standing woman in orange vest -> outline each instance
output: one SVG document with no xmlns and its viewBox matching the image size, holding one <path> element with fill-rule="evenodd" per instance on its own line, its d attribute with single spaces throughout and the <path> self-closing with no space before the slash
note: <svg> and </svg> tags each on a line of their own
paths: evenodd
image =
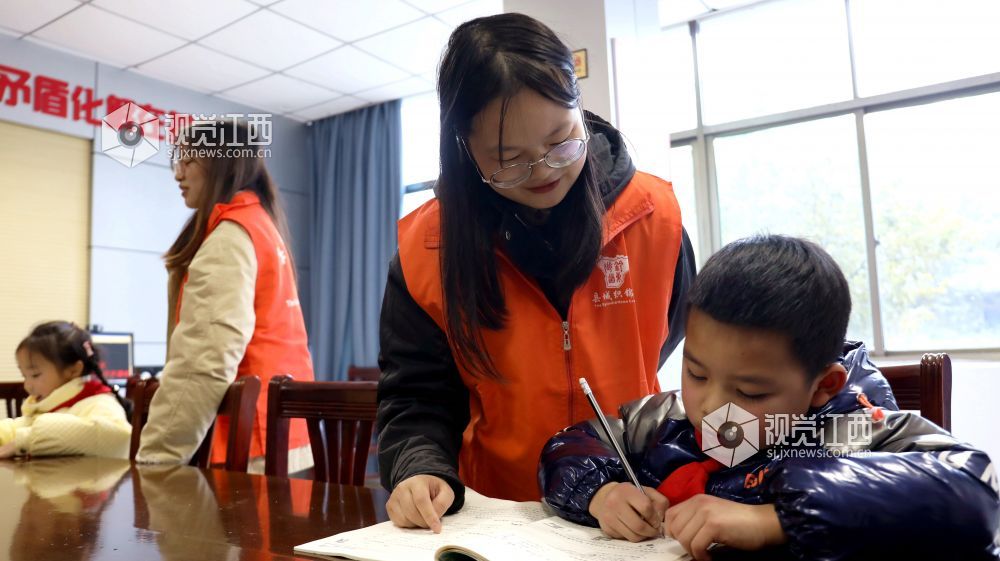
<svg viewBox="0 0 1000 561">
<path fill-rule="evenodd" d="M 386 511 L 395 525 L 440 529 L 440 515 L 462 508 L 465 485 L 487 496 L 518 500 L 538 500 L 537 467 L 542 446 L 554 431 L 594 416 L 576 382 L 584 376 L 609 414 L 620 404 L 659 390 L 656 372 L 683 336 L 685 314 L 684 295 L 694 274 L 693 254 L 670 183 L 635 170 L 619 132 L 605 120 L 583 110 L 571 52 L 546 25 L 522 14 L 503 14 L 465 22 L 453 32 L 438 73 L 441 170 L 432 200 L 399 221 L 399 250 L 391 265 L 382 311 L 378 426 L 381 483 L 392 492 Z"/>
<path fill-rule="evenodd" d="M 258 145 L 251 145 L 251 128 L 231 120 L 195 123 L 181 137 L 174 148 L 173 169 L 186 205 L 195 211 L 165 256 L 169 277 L 168 355 L 142 436 L 137 461 L 151 463 L 187 463 L 199 447 L 231 382 L 242 376 L 258 375 L 262 383 L 251 440 L 251 471 L 262 471 L 266 421 L 266 387 L 271 376 L 290 373 L 298 380 L 313 380 L 313 370 L 302 312 L 299 304 L 294 264 L 284 215 L 279 202 L 277 188 L 268 173 Z M 311 467 L 306 426 L 291 424 L 289 471 Z M 220 419 L 213 441 L 212 463 L 224 461 L 229 424 Z"/>
</svg>

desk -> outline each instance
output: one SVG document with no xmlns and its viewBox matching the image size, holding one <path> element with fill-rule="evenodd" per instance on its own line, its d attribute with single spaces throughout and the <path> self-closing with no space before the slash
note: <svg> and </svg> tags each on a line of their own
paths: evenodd
<svg viewBox="0 0 1000 561">
<path fill-rule="evenodd" d="M 334 485 L 308 480 L 279 478 L 182 466 L 131 465 L 128 461 L 99 458 L 69 457 L 18 461 L 0 460 L 0 560 L 61 561 L 121 560 L 126 561 L 252 561 L 312 559 L 293 555 L 293 547 L 313 540 L 388 520 L 384 507 L 389 495 L 382 489 Z M 734 551 L 715 556 L 715 561 L 781 559 L 786 556 L 772 551 L 751 555 Z"/>
<path fill-rule="evenodd" d="M 277 478 L 181 466 L 133 466 L 126 460 L 73 457 L 36 459 L 25 461 L 0 461 L 0 559 L 43 561 L 96 560 L 152 561 L 157 560 L 275 560 L 304 559 L 293 555 L 293 547 L 309 541 L 387 520 L 384 506 L 389 494 L 380 489 L 334 485 L 308 480 Z"/>
</svg>

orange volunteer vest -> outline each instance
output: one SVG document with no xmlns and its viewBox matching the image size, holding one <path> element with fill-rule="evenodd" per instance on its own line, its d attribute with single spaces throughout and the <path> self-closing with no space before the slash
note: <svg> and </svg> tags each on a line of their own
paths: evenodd
<svg viewBox="0 0 1000 561">
<path fill-rule="evenodd" d="M 237 371 L 237 378 L 256 374 L 261 380 L 261 392 L 257 402 L 257 411 L 251 438 L 250 457 L 264 456 L 268 382 L 276 375 L 292 374 L 297 381 L 314 380 L 313 370 L 304 321 L 298 297 L 295 273 L 284 242 L 256 194 L 248 191 L 240 191 L 226 204 L 219 204 L 214 207 L 207 223 L 206 238 L 224 219 L 236 222 L 248 233 L 253 243 L 258 266 L 254 304 L 256 320 L 253 334 Z M 217 421 L 210 462 L 224 462 L 229 425 L 228 418 L 220 417 Z M 308 444 L 308 435 L 304 420 L 293 420 L 290 427 L 289 446 L 294 449 Z M 178 295 L 176 316 L 179 320 L 183 297 L 183 290 L 187 280 L 186 275 Z"/>
<path fill-rule="evenodd" d="M 503 252 L 497 251 L 498 273 L 508 312 L 507 325 L 500 331 L 484 331 L 485 347 L 505 381 L 500 382 L 479 378 L 460 368 L 460 374 L 470 393 L 470 421 L 464 432 L 459 461 L 460 476 L 466 485 L 487 496 L 522 501 L 540 499 L 536 470 L 543 444 L 560 429 L 594 417 L 577 381 L 585 376 L 606 414 L 616 414 L 619 404 L 659 391 L 657 371 L 660 350 L 668 334 L 667 315 L 682 236 L 680 211 L 671 184 L 653 176 L 637 172 L 604 217 L 604 242 L 599 262 L 586 283 L 573 294 L 565 323 L 537 285 L 517 269 Z M 399 254 L 405 281 L 411 296 L 446 333 L 443 294 L 439 263 L 440 227 L 438 202 L 433 199 L 399 222 Z"/>
</svg>

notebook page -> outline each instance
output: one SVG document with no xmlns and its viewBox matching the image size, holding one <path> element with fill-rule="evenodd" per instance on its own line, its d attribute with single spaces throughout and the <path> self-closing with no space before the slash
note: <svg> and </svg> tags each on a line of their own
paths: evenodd
<svg viewBox="0 0 1000 561">
<path fill-rule="evenodd" d="M 389 521 L 365 528 L 339 534 L 297 546 L 294 552 L 331 557 L 336 556 L 363 561 L 432 560 L 436 551 L 443 546 L 500 534 L 547 517 L 540 502 L 516 502 L 485 497 L 470 489 L 466 489 L 465 504 L 460 512 L 443 518 L 441 535 L 426 529 L 405 529 L 396 527 Z"/>
<path fill-rule="evenodd" d="M 669 538 L 659 538 L 636 543 L 608 538 L 599 529 L 577 525 L 557 517 L 551 517 L 528 524 L 510 528 L 490 535 L 471 536 L 461 542 L 462 550 L 473 551 L 481 558 L 496 561 L 515 559 L 519 561 L 684 561 L 692 559 L 678 542 Z"/>
</svg>

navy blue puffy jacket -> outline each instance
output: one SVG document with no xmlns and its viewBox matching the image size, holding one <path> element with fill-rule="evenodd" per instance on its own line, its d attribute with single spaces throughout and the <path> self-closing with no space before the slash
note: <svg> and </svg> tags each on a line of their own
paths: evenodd
<svg viewBox="0 0 1000 561">
<path fill-rule="evenodd" d="M 843 435 L 843 414 L 863 411 L 857 397 L 863 392 L 873 404 L 889 411 L 884 420 L 871 425 L 871 441 L 864 454 L 805 458 L 760 452 L 735 466 L 711 474 L 705 493 L 745 504 L 773 504 L 788 539 L 786 553 L 797 559 L 832 560 L 864 558 L 969 559 L 1000 559 L 1000 504 L 996 472 L 988 456 L 919 416 L 899 411 L 887 382 L 869 360 L 863 343 L 847 343 L 842 360 L 848 371 L 848 381 L 841 393 L 822 407 L 810 412 L 819 416 L 828 435 L 833 424 L 839 424 Z M 628 481 L 620 462 L 595 420 L 575 425 L 555 435 L 543 449 L 538 477 L 545 501 L 563 518 L 595 527 L 598 523 L 588 512 L 589 501 L 600 487 L 608 483 Z M 642 484 L 655 488 L 678 466 L 708 458 L 699 449 L 691 423 L 686 418 L 678 391 L 649 396 L 623 406 L 612 424 Z"/>
</svg>

